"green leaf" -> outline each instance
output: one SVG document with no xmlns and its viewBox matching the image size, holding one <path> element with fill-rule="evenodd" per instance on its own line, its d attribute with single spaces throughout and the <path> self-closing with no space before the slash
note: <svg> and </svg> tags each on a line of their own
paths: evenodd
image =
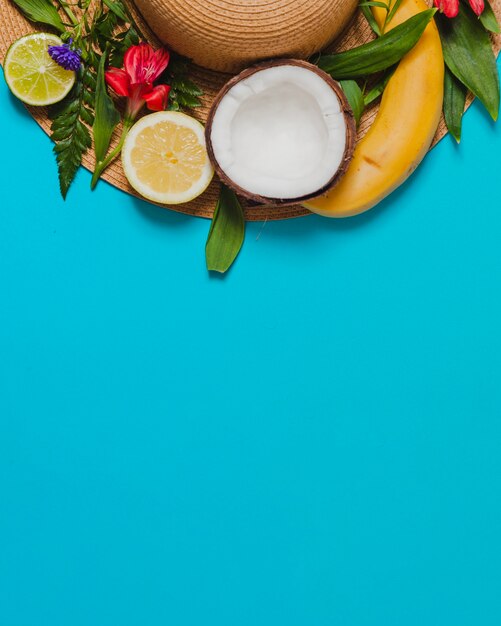
<svg viewBox="0 0 501 626">
<path fill-rule="evenodd" d="M 141 39 L 145 41 L 148 38 L 141 32 L 139 27 L 129 9 L 126 3 L 119 0 L 103 0 L 103 4 L 105 4 L 111 12 L 112 11 L 118 17 L 124 26 L 128 25 L 133 28 L 135 32 L 139 34 Z"/>
<path fill-rule="evenodd" d="M 108 8 L 112 12 L 120 19 L 125 23 L 129 22 L 128 21 L 128 17 L 126 9 L 122 3 L 115 0 L 103 0 L 103 2 Z"/>
<path fill-rule="evenodd" d="M 91 147 L 91 139 L 89 131 L 80 118 L 84 105 L 84 96 L 87 92 L 83 85 L 83 73 L 89 70 L 82 70 L 78 73 L 76 82 L 72 90 L 64 100 L 48 109 L 52 120 L 51 131 L 51 137 L 55 143 L 54 152 L 56 156 L 61 194 L 65 198 L 71 184 L 82 161 L 83 154 Z"/>
<path fill-rule="evenodd" d="M 359 125 L 361 117 L 365 109 L 363 93 L 356 81 L 352 80 L 342 80 L 340 84 L 353 112 L 357 126 Z"/>
<path fill-rule="evenodd" d="M 444 80 L 444 101 L 443 108 L 445 121 L 448 129 L 451 134 L 459 144 L 461 138 L 462 120 L 465 109 L 467 91 L 463 84 L 457 80 L 446 66 Z"/>
<path fill-rule="evenodd" d="M 377 22 L 374 17 L 370 8 L 364 2 L 359 5 L 364 16 L 369 24 L 371 28 L 377 36 L 381 36 L 382 33 Z"/>
<path fill-rule="evenodd" d="M 175 54 L 171 54 L 171 59 L 168 67 L 162 75 L 159 80 L 170 85 L 171 89 L 169 97 L 169 110 L 178 110 L 181 108 L 196 108 L 202 105 L 200 98 L 204 93 L 193 81 L 188 78 L 190 63 L 188 60 Z"/>
<path fill-rule="evenodd" d="M 369 91 L 365 93 L 364 98 L 364 106 L 367 107 L 380 97 L 383 93 L 390 79 L 395 71 L 396 66 L 388 69 L 380 79 L 373 85 Z"/>
<path fill-rule="evenodd" d="M 485 7 L 483 12 L 480 16 L 480 20 L 485 29 L 493 33 L 497 34 L 501 33 L 501 29 L 499 23 L 490 3 L 486 0 L 485 1 Z"/>
<path fill-rule="evenodd" d="M 171 83 L 173 87 L 177 89 L 178 91 L 188 95 L 199 97 L 199 96 L 203 95 L 203 91 L 192 81 L 182 74 L 179 78 L 174 78 Z"/>
<path fill-rule="evenodd" d="M 358 5 L 362 8 L 365 7 L 377 7 L 385 9 L 388 13 L 388 6 L 386 2 L 384 2 L 376 0 L 367 0 L 369 1 L 362 2 Z"/>
<path fill-rule="evenodd" d="M 371 42 L 341 53 L 321 56 L 317 64 L 322 69 L 333 76 L 337 80 L 369 76 L 373 74 L 386 69 L 394 65 L 415 46 L 421 37 L 425 29 L 435 14 L 436 9 L 428 9 L 412 17 L 375 40 Z"/>
<path fill-rule="evenodd" d="M 450 71 L 482 102 L 493 119 L 496 120 L 498 116 L 500 100 L 500 92 L 499 77 L 495 57 L 491 45 L 490 37 L 472 11 L 461 6 L 458 16 L 452 20 L 442 16 L 437 20 L 440 32 L 445 62 Z"/>
<path fill-rule="evenodd" d="M 12 0 L 14 3 L 30 21 L 37 23 L 41 23 L 52 27 L 62 33 L 66 32 L 66 29 L 56 8 L 50 0 Z"/>
<path fill-rule="evenodd" d="M 105 13 L 97 20 L 93 23 L 92 33 L 94 40 L 98 42 L 102 50 L 105 50 L 107 42 L 112 39 L 115 30 L 117 26 L 117 17 L 113 12 L 109 11 Z"/>
<path fill-rule="evenodd" d="M 118 34 L 116 36 L 111 42 L 111 47 L 109 59 L 109 64 L 114 67 L 122 67 L 124 58 L 126 52 L 131 46 L 138 45 L 140 41 L 140 37 L 132 25 L 128 30 Z"/>
<path fill-rule="evenodd" d="M 97 162 L 103 161 L 107 153 L 113 132 L 120 120 L 120 116 L 116 108 L 112 99 L 107 92 L 104 75 L 104 69 L 107 55 L 103 54 L 100 61 L 97 78 L 95 98 L 95 117 L 93 127 L 94 149 Z"/>
<path fill-rule="evenodd" d="M 387 26 L 389 25 L 394 17 L 402 2 L 402 0 L 395 0 L 394 4 L 393 5 L 389 11 L 386 17 L 383 29 L 383 31 L 385 31 Z M 388 0 L 390 5 L 391 0 Z"/>
<path fill-rule="evenodd" d="M 178 92 L 176 94 L 176 99 L 179 105 L 184 108 L 196 108 L 202 105 L 199 98 L 186 93 Z"/>
<path fill-rule="evenodd" d="M 237 256 L 243 243 L 245 230 L 245 223 L 242 208 L 235 194 L 223 184 L 213 218 L 206 245 L 206 264 L 209 271 L 224 273 L 230 268 Z"/>
<path fill-rule="evenodd" d="M 92 126 L 94 123 L 95 118 L 93 112 L 88 109 L 84 106 L 82 106 L 80 110 L 80 116 L 81 118 L 87 125 Z"/>
</svg>

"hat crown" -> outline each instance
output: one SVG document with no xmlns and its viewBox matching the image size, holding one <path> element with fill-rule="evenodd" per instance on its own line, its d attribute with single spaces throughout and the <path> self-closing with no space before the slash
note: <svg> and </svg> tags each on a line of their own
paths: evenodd
<svg viewBox="0 0 501 626">
<path fill-rule="evenodd" d="M 236 72 L 257 61 L 274 57 L 307 58 L 330 43 L 344 28 L 357 7 L 357 0 L 211 0 L 136 0 L 137 6 L 152 29 L 165 44 L 204 67 L 221 71 Z"/>
</svg>

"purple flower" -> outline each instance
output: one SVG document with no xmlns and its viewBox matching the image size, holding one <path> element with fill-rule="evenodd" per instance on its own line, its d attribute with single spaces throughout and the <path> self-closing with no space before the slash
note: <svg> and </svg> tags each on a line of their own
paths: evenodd
<svg viewBox="0 0 501 626">
<path fill-rule="evenodd" d="M 59 46 L 49 46 L 48 51 L 51 58 L 60 66 L 67 70 L 78 71 L 80 67 L 81 57 L 81 51 L 72 47 L 72 41 L 70 38 L 69 42 Z"/>
</svg>

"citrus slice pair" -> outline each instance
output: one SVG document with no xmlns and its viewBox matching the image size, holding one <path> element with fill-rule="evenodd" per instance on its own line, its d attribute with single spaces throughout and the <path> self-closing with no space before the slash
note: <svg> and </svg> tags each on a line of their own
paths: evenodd
<svg viewBox="0 0 501 626">
<path fill-rule="evenodd" d="M 48 33 L 35 33 L 20 38 L 11 45 L 4 60 L 4 72 L 6 81 L 13 94 L 26 104 L 38 106 L 46 106 L 60 101 L 68 94 L 75 82 L 75 72 L 66 70 L 57 64 L 49 55 L 48 50 L 49 46 L 61 46 L 63 43 L 59 37 Z"/>
<path fill-rule="evenodd" d="M 158 203 L 174 205 L 187 202 L 199 196 L 207 187 L 211 181 L 214 173 L 207 154 L 203 127 L 198 121 L 180 112 L 164 111 L 144 116 L 129 132 L 122 151 L 122 162 L 126 176 L 133 188 L 145 197 Z M 4 72 L 7 83 L 12 93 L 26 104 L 44 106 L 59 102 L 68 94 L 75 82 L 75 72 L 63 69 L 48 54 L 48 46 L 59 46 L 63 44 L 59 37 L 46 33 L 34 33 L 21 38 L 12 44 L 7 53 L 4 63 Z"/>
</svg>

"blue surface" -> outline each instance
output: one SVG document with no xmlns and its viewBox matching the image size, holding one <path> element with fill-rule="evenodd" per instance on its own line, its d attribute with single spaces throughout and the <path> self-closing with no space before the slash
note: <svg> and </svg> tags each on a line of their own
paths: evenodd
<svg viewBox="0 0 501 626">
<path fill-rule="evenodd" d="M 90 175 L 82 170 L 65 204 L 59 198 L 50 142 L 0 81 L 2 197 L 0 215 L 0 618 L 1 626 L 280 626 L 498 626 L 501 622 L 501 327 L 501 209 L 499 199 L 501 127 L 489 123 L 478 105 L 466 116 L 464 141 L 459 149 L 447 138 L 431 153 L 406 186 L 370 214 L 345 221 L 329 221 L 315 217 L 279 223 L 251 224 L 239 262 L 225 279 L 207 277 L 204 265 L 204 246 L 209 223 L 148 206 L 103 183 L 90 194 Z"/>
</svg>

